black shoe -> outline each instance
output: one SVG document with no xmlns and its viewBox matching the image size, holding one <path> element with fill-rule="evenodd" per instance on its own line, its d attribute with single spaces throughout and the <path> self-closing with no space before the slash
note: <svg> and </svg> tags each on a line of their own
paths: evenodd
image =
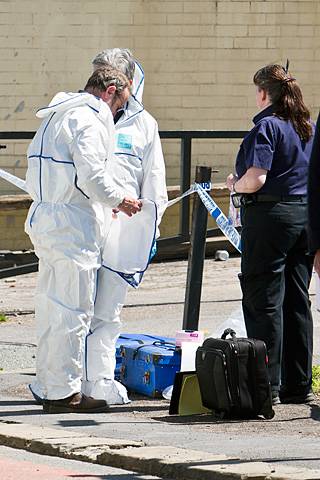
<svg viewBox="0 0 320 480">
<path fill-rule="evenodd" d="M 110 409 L 107 404 L 104 400 L 96 400 L 81 393 L 75 393 L 69 397 L 59 400 L 43 400 L 43 409 L 44 413 L 54 414 L 57 413 L 101 413 L 106 412 Z"/>
<path fill-rule="evenodd" d="M 288 404 L 307 404 L 312 402 L 315 401 L 315 396 L 311 389 L 310 391 L 303 393 L 296 393 L 284 390 L 282 393 L 280 390 L 280 397 L 281 403 Z"/>
<path fill-rule="evenodd" d="M 277 405 L 281 403 L 279 396 L 279 391 L 272 391 L 272 405 Z"/>
</svg>

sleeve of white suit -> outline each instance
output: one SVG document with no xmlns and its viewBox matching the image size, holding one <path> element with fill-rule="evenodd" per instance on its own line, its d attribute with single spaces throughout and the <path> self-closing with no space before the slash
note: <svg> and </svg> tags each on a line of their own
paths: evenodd
<svg viewBox="0 0 320 480">
<path fill-rule="evenodd" d="M 115 187 L 105 170 L 105 165 L 107 158 L 106 143 L 107 139 L 106 137 L 107 131 L 102 131 L 94 124 L 90 124 L 79 130 L 74 137 L 70 146 L 73 159 L 77 174 L 77 185 L 90 199 L 104 203 L 111 208 L 117 207 L 125 197 L 125 193 Z"/>
<path fill-rule="evenodd" d="M 165 164 L 157 125 L 155 121 L 153 135 L 144 153 L 143 164 L 143 184 L 141 190 L 141 197 L 152 200 L 156 203 L 158 212 L 158 220 L 157 225 L 159 226 L 163 214 L 165 210 L 168 199 L 167 194 L 165 168 Z"/>
</svg>

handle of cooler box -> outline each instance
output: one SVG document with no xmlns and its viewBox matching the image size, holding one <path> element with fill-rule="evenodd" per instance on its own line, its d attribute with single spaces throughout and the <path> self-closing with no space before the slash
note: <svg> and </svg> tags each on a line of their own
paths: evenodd
<svg viewBox="0 0 320 480">
<path fill-rule="evenodd" d="M 145 344 L 145 342 L 141 339 L 129 337 L 124 336 L 126 335 L 121 335 L 120 333 L 119 339 L 132 340 L 136 341 L 137 342 L 142 345 L 143 344 Z M 150 335 L 146 335 L 144 336 L 153 339 L 162 343 L 169 343 L 162 340 L 158 338 L 160 337 Z"/>
<path fill-rule="evenodd" d="M 174 346 L 175 348 L 175 343 L 163 341 L 161 340 L 157 340 L 151 345 L 159 345 L 164 346 L 162 345 L 167 346 L 167 345 L 170 346 Z"/>
<path fill-rule="evenodd" d="M 236 338 L 236 333 L 233 329 L 229 328 L 227 328 L 227 330 L 226 328 L 221 336 L 221 339 L 226 339 L 226 338 L 229 334 L 232 338 Z"/>
<path fill-rule="evenodd" d="M 155 341 L 158 341 L 162 343 L 170 343 L 171 345 L 171 342 L 167 342 L 160 336 L 144 335 L 147 337 L 151 339 L 155 339 Z"/>
<path fill-rule="evenodd" d="M 144 344 L 137 347 L 133 353 L 133 359 L 135 359 L 139 350 L 142 348 L 152 346 L 167 346 L 174 347 L 170 349 L 175 351 L 175 343 L 166 342 L 159 340 L 149 344 Z"/>
<path fill-rule="evenodd" d="M 132 337 L 128 337 L 121 335 L 118 338 L 118 339 L 131 340 L 137 341 L 138 343 L 143 344 L 144 342 L 140 339 L 133 339 Z"/>
</svg>

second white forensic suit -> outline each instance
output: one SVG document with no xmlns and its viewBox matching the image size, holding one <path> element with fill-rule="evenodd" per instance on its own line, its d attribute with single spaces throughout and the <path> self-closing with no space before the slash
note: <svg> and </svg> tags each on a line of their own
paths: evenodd
<svg viewBox="0 0 320 480">
<path fill-rule="evenodd" d="M 35 304 L 38 343 L 36 380 L 30 388 L 35 395 L 48 400 L 62 399 L 80 391 L 83 369 L 83 345 L 94 310 L 97 272 L 101 265 L 101 257 L 106 231 L 104 204 L 115 208 L 123 199 L 126 193 L 113 185 L 106 172 L 105 165 L 113 156 L 115 131 L 111 111 L 103 101 L 88 93 L 71 94 L 62 92 L 55 96 L 48 107 L 39 110 L 37 116 L 44 119 L 28 149 L 28 167 L 26 181 L 27 189 L 33 200 L 25 225 L 39 259 L 39 273 Z"/>
<path fill-rule="evenodd" d="M 144 207 L 135 221 L 140 222 L 131 241 L 136 243 L 139 235 L 142 240 L 144 228 L 153 228 L 152 223 L 155 223 L 155 237 L 159 236 L 158 226 L 167 204 L 167 192 L 165 178 L 165 166 L 158 129 L 157 122 L 144 108 L 142 104 L 142 96 L 144 84 L 144 75 L 141 66 L 136 63 L 132 94 L 124 110 L 123 114 L 115 125 L 116 131 L 115 155 L 110 163 L 108 170 L 115 184 L 124 189 L 135 198 L 141 198 L 154 203 L 155 211 L 153 220 L 151 211 Z M 115 346 L 122 326 L 120 315 L 126 296 L 128 285 L 127 281 L 110 267 L 110 250 L 105 250 L 103 257 L 103 267 L 99 270 L 97 295 L 95 303 L 94 315 L 86 341 L 85 368 L 85 376 L 82 387 L 82 391 L 96 399 L 104 399 L 110 404 L 119 404 L 128 402 L 127 392 L 124 386 L 114 380 L 115 361 Z M 122 244 L 129 245 L 125 241 L 125 237 L 131 234 L 123 227 L 123 242 L 119 239 L 119 252 L 128 257 L 128 248 L 122 248 Z M 111 222 L 119 221 L 122 219 L 115 219 Z"/>
</svg>

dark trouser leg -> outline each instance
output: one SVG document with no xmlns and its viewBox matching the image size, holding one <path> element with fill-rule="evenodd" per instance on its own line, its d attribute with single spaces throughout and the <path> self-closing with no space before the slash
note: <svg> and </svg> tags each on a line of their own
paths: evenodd
<svg viewBox="0 0 320 480">
<path fill-rule="evenodd" d="M 312 381 L 313 326 L 308 289 L 311 280 L 312 268 L 312 257 L 306 255 L 307 242 L 305 233 L 293 250 L 288 255 L 285 272 L 286 283 L 286 287 L 283 311 L 283 347 L 282 370 L 282 383 L 288 391 L 295 393 L 303 393 L 310 389 Z"/>
<path fill-rule="evenodd" d="M 243 311 L 248 337 L 256 338 L 264 341 L 267 347 L 269 360 L 269 373 L 272 390 L 279 390 L 280 384 L 282 348 L 282 335 L 283 303 L 285 292 L 285 266 L 287 250 L 290 246 L 292 234 L 285 227 L 287 212 L 280 204 L 259 203 L 244 208 L 242 212 L 242 237 L 241 284 L 243 296 Z"/>
<path fill-rule="evenodd" d="M 279 390 L 280 384 L 280 371 L 282 348 L 282 303 L 284 292 L 284 276 L 283 272 L 271 272 L 267 274 L 244 275 L 241 279 L 241 284 L 243 295 L 242 305 L 247 332 L 248 337 L 262 340 L 266 343 L 269 361 L 268 368 L 272 390 Z"/>
</svg>

